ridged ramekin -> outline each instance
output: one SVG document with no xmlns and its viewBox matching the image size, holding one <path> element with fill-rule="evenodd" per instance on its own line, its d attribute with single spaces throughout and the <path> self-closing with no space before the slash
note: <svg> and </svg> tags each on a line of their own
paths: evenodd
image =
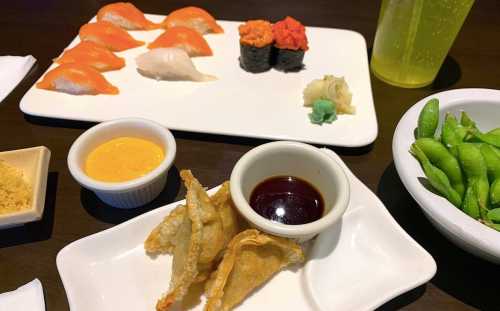
<svg viewBox="0 0 500 311">
<path fill-rule="evenodd" d="M 233 201 L 240 214 L 253 226 L 267 233 L 297 240 L 303 242 L 312 238 L 329 227 L 334 225 L 340 220 L 348 205 L 350 197 L 350 187 L 346 174 L 342 168 L 336 161 L 316 147 L 303 143 L 287 141 L 279 141 L 261 145 L 249 151 L 240 158 L 234 167 L 230 179 L 230 190 Z M 263 217 L 253 210 L 249 203 L 251 193 L 259 183 L 273 176 L 295 176 L 307 181 L 311 184 L 323 195 L 325 212 L 321 218 L 309 223 L 298 225 L 289 225 L 272 221 Z"/>
<path fill-rule="evenodd" d="M 158 196 L 165 186 L 169 169 L 172 165 L 176 154 L 176 142 L 171 132 L 160 124 L 146 119 L 136 118 L 124 118 L 101 123 L 89 129 L 76 139 L 70 149 L 67 160 L 70 173 L 81 186 L 94 192 L 98 198 L 107 204 L 119 208 L 133 208 L 149 203 Z M 165 153 L 165 157 L 158 167 L 149 173 L 139 178 L 124 182 L 115 183 L 98 181 L 85 174 L 84 169 L 84 162 L 89 153 L 98 146 L 112 139 L 125 136 L 141 138 L 149 140 L 161 146 Z"/>
</svg>

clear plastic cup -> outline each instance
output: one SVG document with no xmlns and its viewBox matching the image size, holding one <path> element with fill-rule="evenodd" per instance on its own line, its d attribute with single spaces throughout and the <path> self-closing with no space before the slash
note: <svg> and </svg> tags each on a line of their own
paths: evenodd
<svg viewBox="0 0 500 311">
<path fill-rule="evenodd" d="M 475 0 L 383 0 L 381 6 L 377 29 L 374 42 L 371 61 L 371 69 L 375 76 L 385 82 L 399 87 L 414 88 L 422 87 L 432 83 L 436 76 L 465 19 Z"/>
</svg>

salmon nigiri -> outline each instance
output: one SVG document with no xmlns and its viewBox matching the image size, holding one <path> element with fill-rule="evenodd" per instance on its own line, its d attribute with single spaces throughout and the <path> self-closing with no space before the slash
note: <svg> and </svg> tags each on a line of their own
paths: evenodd
<svg viewBox="0 0 500 311">
<path fill-rule="evenodd" d="M 93 68 L 87 65 L 72 63 L 63 64 L 47 72 L 41 81 L 36 84 L 37 88 L 56 91 L 76 95 L 86 95 L 109 94 L 113 95 L 119 93 L 118 88 L 109 83 L 101 73 Z"/>
<path fill-rule="evenodd" d="M 122 69 L 125 65 L 125 60 L 122 58 L 117 56 L 112 52 L 105 48 L 91 41 L 83 41 L 74 47 L 65 51 L 62 56 L 53 61 L 59 64 L 72 63 L 76 63 L 88 65 L 101 72 Z"/>
<path fill-rule="evenodd" d="M 201 56 L 209 56 L 213 55 L 212 51 L 207 42 L 203 37 L 203 36 L 193 29 L 182 26 L 174 26 L 176 27 L 169 28 L 151 43 L 148 46 L 149 49 L 175 47 L 180 48 L 186 51 L 190 57 Z"/>
<path fill-rule="evenodd" d="M 162 28 L 168 28 L 176 26 L 184 26 L 197 30 L 200 34 L 213 33 L 224 33 L 222 27 L 217 24 L 215 18 L 206 11 L 198 7 L 191 6 L 179 9 L 172 12 L 167 16 L 161 24 Z"/>
<path fill-rule="evenodd" d="M 118 26 L 127 30 L 148 30 L 160 28 L 160 25 L 152 22 L 146 19 L 143 12 L 142 12 L 136 7 L 132 3 L 126 2 L 118 2 L 103 6 L 97 13 L 97 20 L 110 22 Z"/>
<path fill-rule="evenodd" d="M 136 40 L 126 31 L 119 27 L 109 22 L 101 21 L 100 22 L 84 24 L 79 31 L 79 36 L 82 41 L 91 41 L 103 46 L 112 51 L 121 51 L 140 46 L 145 42 Z"/>
</svg>

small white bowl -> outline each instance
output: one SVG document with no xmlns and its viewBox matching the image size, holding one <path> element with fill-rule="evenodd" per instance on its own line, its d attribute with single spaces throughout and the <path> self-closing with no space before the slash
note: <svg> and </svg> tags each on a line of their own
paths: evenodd
<svg viewBox="0 0 500 311">
<path fill-rule="evenodd" d="M 279 141 L 265 144 L 252 149 L 239 159 L 232 171 L 230 179 L 230 190 L 233 201 L 240 214 L 255 227 L 270 234 L 294 239 L 302 242 L 310 239 L 322 231 L 335 224 L 342 216 L 348 206 L 350 195 L 350 187 L 345 173 L 341 166 L 333 159 L 317 148 L 307 144 L 287 141 Z M 312 184 L 323 196 L 325 209 L 323 217 L 313 222 L 300 225 L 289 225 L 271 221 L 258 214 L 248 203 L 251 193 L 259 183 L 273 176 L 294 176 L 305 180 Z"/>
<path fill-rule="evenodd" d="M 480 129 L 486 131 L 500 126 L 500 91 L 485 89 L 458 89 L 434 94 L 419 101 L 406 112 L 398 123 L 394 136 L 392 145 L 394 162 L 398 173 L 405 187 L 422 209 L 425 215 L 436 228 L 451 241 L 463 249 L 475 255 L 500 265 L 500 233 L 480 223 L 467 215 L 450 203 L 444 198 L 426 189 L 419 181 L 419 177 L 426 177 L 419 163 L 408 151 L 411 145 L 415 140 L 414 135 L 419 113 L 427 101 L 432 98 L 438 98 L 440 102 L 440 124 L 441 126 L 446 112 L 453 112 L 457 117 L 462 110 L 468 113 Z M 440 126 L 437 131 L 441 131 Z"/>
<path fill-rule="evenodd" d="M 157 197 L 165 186 L 168 172 L 173 163 L 176 153 L 176 142 L 170 131 L 157 123 L 146 119 L 136 118 L 125 118 L 101 123 L 89 129 L 76 139 L 70 149 L 68 156 L 68 166 L 71 174 L 81 186 L 92 191 L 104 202 L 112 206 L 120 208 L 134 208 L 148 203 Z M 98 181 L 85 174 L 83 167 L 88 154 L 98 146 L 112 139 L 124 136 L 143 138 L 156 143 L 164 149 L 165 157 L 158 167 L 149 173 L 139 178 L 124 182 L 115 183 Z"/>
<path fill-rule="evenodd" d="M 9 151 L 0 152 L 0 159 L 4 161 L 11 166 L 22 170 L 24 178 L 30 186 L 32 190 L 31 207 L 27 209 L 18 212 L 5 214 L 0 214 L 0 228 L 5 228 L 20 225 L 24 223 L 40 220 L 43 214 L 45 202 L 49 163 L 51 154 L 49 149 L 43 146 L 29 148 Z"/>
</svg>

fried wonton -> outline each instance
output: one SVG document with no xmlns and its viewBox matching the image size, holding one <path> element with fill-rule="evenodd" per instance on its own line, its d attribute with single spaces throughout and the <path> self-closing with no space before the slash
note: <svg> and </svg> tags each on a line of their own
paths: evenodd
<svg viewBox="0 0 500 311">
<path fill-rule="evenodd" d="M 262 233 L 254 229 L 250 229 L 240 233 L 232 239 L 216 272 L 214 272 L 206 286 L 206 290 L 207 302 L 204 311 L 226 311 L 231 309 L 238 304 L 255 289 L 271 278 L 276 273 L 288 265 L 305 261 L 303 251 L 299 245 L 291 240 Z"/>
<path fill-rule="evenodd" d="M 226 247 L 233 237 L 242 230 L 244 226 L 243 221 L 241 221 L 237 212 L 233 204 L 230 194 L 229 182 L 227 181 L 222 184 L 220 189 L 210 198 L 212 202 L 215 206 L 220 217 L 221 218 L 224 236 L 224 247 Z"/>
<path fill-rule="evenodd" d="M 174 249 L 173 241 L 180 226 L 186 216 L 186 205 L 178 205 L 171 213 L 165 217 L 161 223 L 155 227 L 148 237 L 144 244 L 145 250 L 151 254 L 168 253 L 172 254 Z M 230 195 L 229 182 L 225 181 L 216 194 L 210 196 L 210 200 L 215 207 L 221 219 L 224 239 L 224 248 L 234 236 L 243 229 L 244 225 L 236 211 Z"/>
<path fill-rule="evenodd" d="M 174 239 L 176 236 L 178 230 L 182 224 L 186 215 L 186 205 L 179 205 L 168 215 L 164 218 L 162 222 L 151 232 L 144 244 L 145 250 L 149 253 L 153 254 L 162 253 L 168 253 L 172 254 L 174 250 Z"/>
<path fill-rule="evenodd" d="M 152 231 L 145 243 L 145 247 L 148 252 L 168 252 L 173 253 L 173 263 L 172 274 L 168 293 L 157 302 L 157 310 L 167 310 L 174 303 L 182 300 L 192 283 L 205 281 L 213 270 L 227 239 L 224 235 L 223 222 L 215 205 L 205 191 L 202 186 L 189 170 L 184 170 L 179 173 L 187 189 L 186 200 L 186 206 L 179 206 Z M 217 198 L 218 206 L 227 206 L 227 200 L 220 194 Z M 226 226 L 232 226 L 226 219 Z"/>
</svg>

